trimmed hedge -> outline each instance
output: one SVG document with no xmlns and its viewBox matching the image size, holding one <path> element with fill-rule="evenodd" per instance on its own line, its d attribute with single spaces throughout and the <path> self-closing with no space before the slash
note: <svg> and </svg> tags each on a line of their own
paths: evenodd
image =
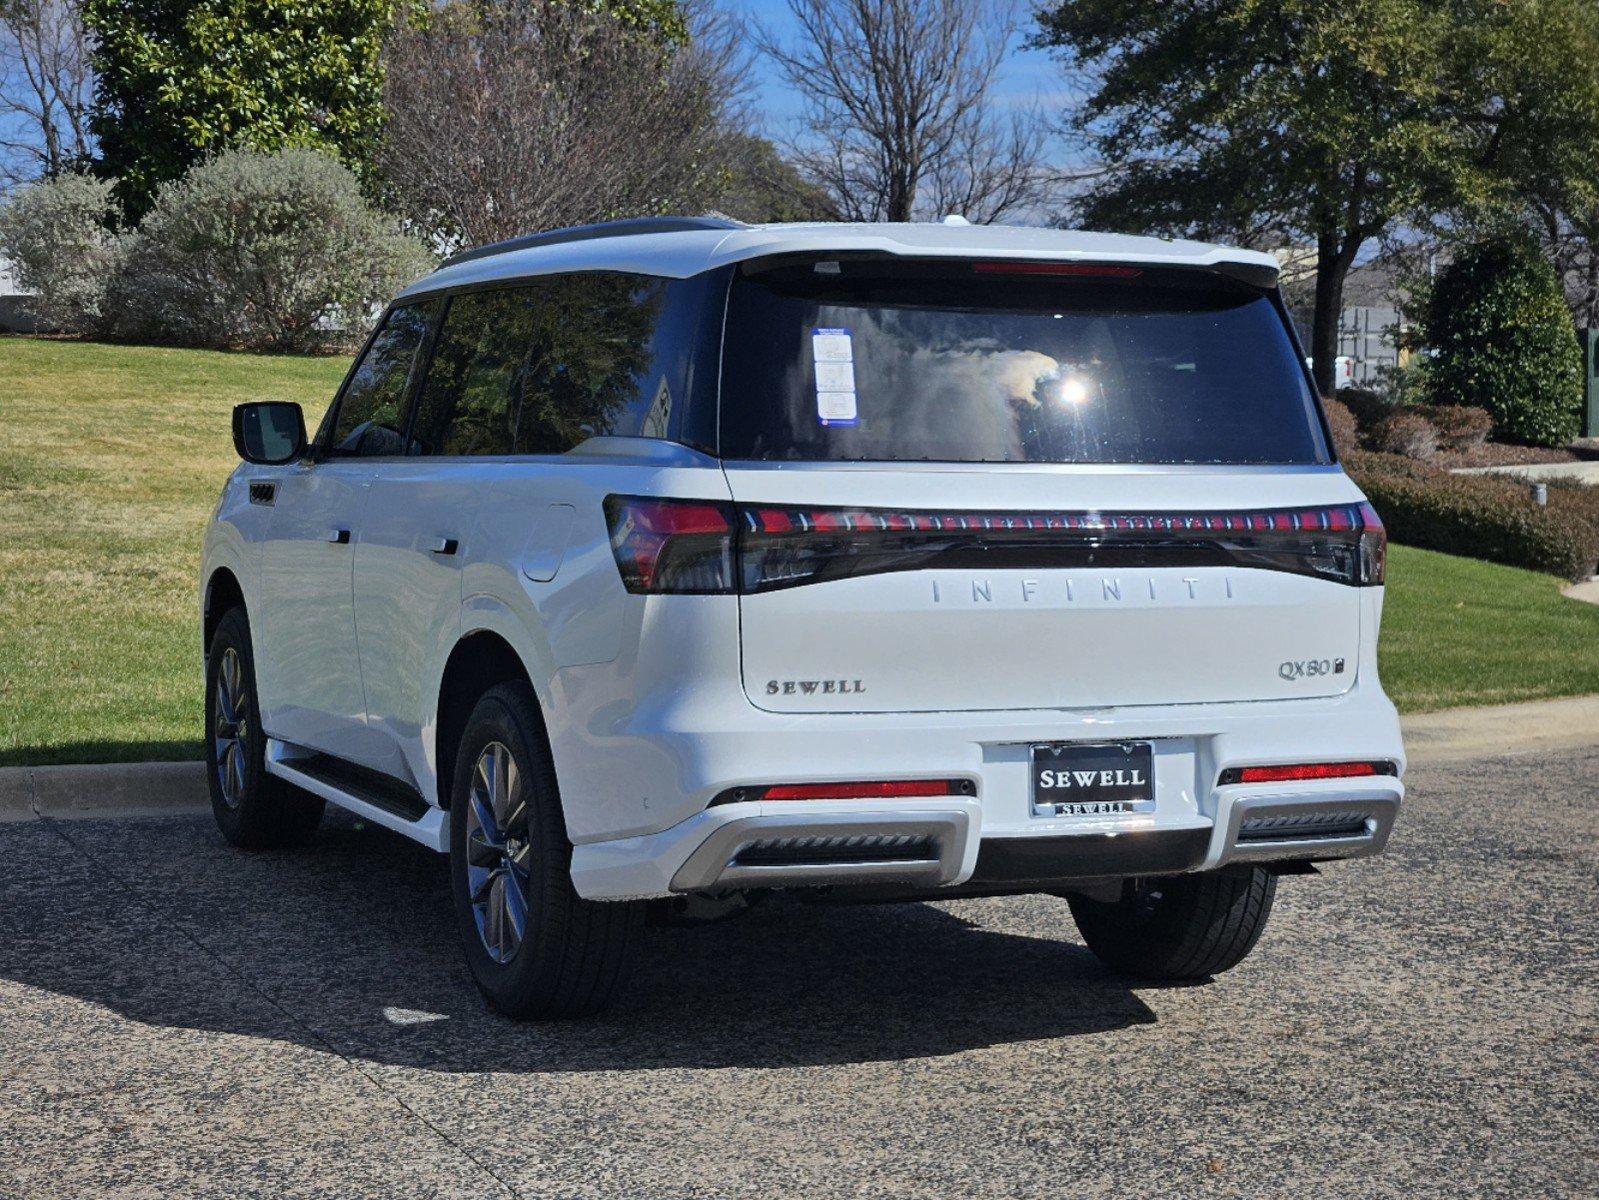
<svg viewBox="0 0 1599 1200">
<path fill-rule="evenodd" d="M 1532 502 L 1527 484 L 1486 475 L 1459 475 L 1400 456 L 1359 451 L 1343 456 L 1343 466 L 1378 511 L 1392 540 L 1403 544 L 1546 572 L 1572 579 L 1586 578 L 1599 564 L 1599 498 L 1582 489 L 1550 487 L 1548 507 Z"/>
<path fill-rule="evenodd" d="M 1360 445 L 1359 430 L 1356 418 L 1345 404 L 1336 399 L 1323 398 L 1321 402 L 1331 434 L 1335 452 L 1340 456 L 1359 449 Z"/>
</svg>

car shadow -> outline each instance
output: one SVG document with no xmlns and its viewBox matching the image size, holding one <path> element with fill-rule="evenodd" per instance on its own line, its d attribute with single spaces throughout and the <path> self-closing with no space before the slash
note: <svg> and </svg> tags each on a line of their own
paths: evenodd
<svg viewBox="0 0 1599 1200">
<path fill-rule="evenodd" d="M 293 851 L 250 854 L 225 846 L 206 817 L 32 823 L 0 830 L 0 978 L 87 1000 L 150 1026 L 210 1030 L 285 1040 L 378 1063 L 449 1072 L 570 1072 L 821 1065 L 911 1059 L 1009 1043 L 1094 1033 L 1154 1021 L 1152 1010 L 1078 944 L 1066 902 L 1045 896 L 919 905 L 831 906 L 778 897 L 728 921 L 651 929 L 629 989 L 602 1017 L 567 1023 L 513 1023 L 487 1010 L 465 968 L 449 909 L 445 860 L 396 835 L 331 813 L 314 843 Z"/>
</svg>

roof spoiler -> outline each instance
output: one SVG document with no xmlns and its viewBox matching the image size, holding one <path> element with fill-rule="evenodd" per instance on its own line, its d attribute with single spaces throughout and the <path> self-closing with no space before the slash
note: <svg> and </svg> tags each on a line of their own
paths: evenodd
<svg viewBox="0 0 1599 1200">
<path fill-rule="evenodd" d="M 645 234 L 702 231 L 731 231 L 748 227 L 743 223 L 725 217 L 706 216 L 698 217 L 661 216 L 620 220 L 563 228 L 495 242 L 463 251 L 448 258 L 441 264 L 441 268 L 522 249 L 601 238 L 632 236 Z"/>
</svg>

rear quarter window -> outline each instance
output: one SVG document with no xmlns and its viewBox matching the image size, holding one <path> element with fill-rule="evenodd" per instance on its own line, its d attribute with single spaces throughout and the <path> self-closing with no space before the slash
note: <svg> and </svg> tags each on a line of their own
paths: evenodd
<svg viewBox="0 0 1599 1200">
<path fill-rule="evenodd" d="M 684 282 L 613 272 L 544 276 L 522 283 L 451 296 L 417 403 L 412 432 L 413 453 L 468 456 L 564 453 L 593 436 L 667 437 L 688 385 L 693 342 L 700 318 L 699 294 L 683 296 Z"/>
<path fill-rule="evenodd" d="M 1312 464 L 1330 461 L 1310 388 L 1272 293 L 1210 273 L 1131 269 L 1114 277 L 1006 273 L 1006 264 L 822 262 L 740 272 L 729 291 L 720 410 L 721 451 L 726 458 L 759 460 L 1214 464 Z"/>
</svg>

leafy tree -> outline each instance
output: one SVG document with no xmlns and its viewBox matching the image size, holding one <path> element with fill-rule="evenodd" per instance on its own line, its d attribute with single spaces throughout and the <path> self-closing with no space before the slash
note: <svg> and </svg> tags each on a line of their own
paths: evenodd
<svg viewBox="0 0 1599 1200">
<path fill-rule="evenodd" d="M 99 141 L 102 174 L 118 179 L 118 196 L 130 218 L 144 214 L 160 184 L 178 179 L 198 160 L 230 147 L 269 151 L 292 147 L 325 149 L 362 174 L 374 150 L 382 116 L 380 49 L 396 0 L 84 0 L 84 21 L 95 42 L 96 87 L 91 126 Z"/>
<path fill-rule="evenodd" d="M 1493 414 L 1496 437 L 1548 446 L 1560 446 L 1579 435 L 1583 359 L 1555 273 L 1531 238 L 1519 233 L 1470 246 L 1437 276 L 1420 336 L 1435 352 L 1426 376 L 1434 404 L 1479 406 Z"/>
<path fill-rule="evenodd" d="M 1093 73 L 1096 88 L 1073 122 L 1108 167 L 1083 197 L 1081 215 L 1090 225 L 1229 237 L 1257 244 L 1309 241 L 1315 245 L 1317 269 L 1312 345 L 1318 385 L 1331 392 L 1344 281 L 1363 247 L 1407 218 L 1452 208 L 1476 208 L 1501 201 L 1512 166 L 1530 139 L 1551 136 L 1554 125 L 1541 116 L 1567 85 L 1530 47 L 1558 34 L 1552 15 L 1585 0 L 1151 0 L 1068 0 L 1041 13 L 1038 42 Z"/>
<path fill-rule="evenodd" d="M 729 163 L 725 185 L 712 204 L 715 209 L 733 218 L 754 223 L 828 220 L 837 217 L 837 211 L 830 198 L 821 187 L 807 179 L 764 137 L 747 134 L 735 138 L 729 148 Z"/>
</svg>

